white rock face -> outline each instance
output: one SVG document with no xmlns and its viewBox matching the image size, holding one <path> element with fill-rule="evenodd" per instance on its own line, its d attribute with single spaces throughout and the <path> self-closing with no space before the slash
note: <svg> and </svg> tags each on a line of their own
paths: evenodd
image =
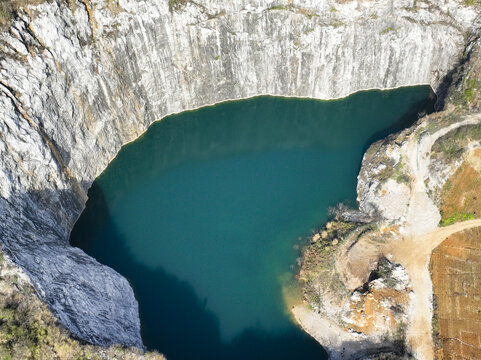
<svg viewBox="0 0 481 360">
<path fill-rule="evenodd" d="M 380 211 L 387 220 L 397 220 L 401 214 L 402 216 L 407 212 L 409 204 L 409 200 L 411 193 L 409 186 L 403 183 L 399 183 L 392 179 L 388 179 L 381 187 L 380 194 L 377 194 L 378 202 L 378 206 Z"/>
<path fill-rule="evenodd" d="M 40 294 L 63 324 L 79 337 L 98 344 L 122 343 L 141 346 L 136 300 L 129 285 L 121 276 L 68 244 L 69 233 L 85 204 L 87 189 L 123 145 L 141 135 L 152 122 L 172 113 L 230 99 L 238 99 L 263 94 L 329 99 L 342 97 L 362 89 L 395 87 L 429 83 L 435 90 L 443 77 L 454 65 L 464 46 L 464 36 L 477 14 L 462 1 L 446 0 L 436 2 L 404 0 L 354 1 L 343 4 L 325 0 L 276 2 L 264 0 L 222 1 L 202 0 L 191 2 L 171 12 L 167 0 L 120 0 L 118 5 L 100 0 L 76 4 L 71 10 L 63 0 L 44 3 L 21 13 L 10 30 L 0 35 L 0 235 L 3 248 L 27 273 Z"/>
</svg>

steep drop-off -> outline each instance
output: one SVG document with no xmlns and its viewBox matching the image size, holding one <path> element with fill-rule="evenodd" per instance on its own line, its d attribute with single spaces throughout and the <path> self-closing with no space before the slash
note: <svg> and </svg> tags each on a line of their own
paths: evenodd
<svg viewBox="0 0 481 360">
<path fill-rule="evenodd" d="M 21 10 L 9 30 L 0 35 L 1 56 L 0 63 L 0 234 L 3 250 L 28 274 L 39 294 L 58 318 L 74 335 L 96 344 L 120 343 L 141 346 L 137 304 L 128 282 L 118 274 L 68 244 L 69 233 L 85 204 L 87 189 L 123 145 L 141 135 L 150 124 L 168 114 L 216 102 L 262 94 L 311 97 L 324 99 L 342 97 L 361 89 L 398 87 L 404 85 L 429 84 L 436 90 L 445 76 L 455 65 L 465 46 L 465 36 L 475 21 L 476 10 L 462 1 L 449 0 L 442 3 L 410 0 L 353 2 L 315 1 L 302 2 L 232 1 L 88 1 L 66 3 L 58 0 Z"/>
</svg>

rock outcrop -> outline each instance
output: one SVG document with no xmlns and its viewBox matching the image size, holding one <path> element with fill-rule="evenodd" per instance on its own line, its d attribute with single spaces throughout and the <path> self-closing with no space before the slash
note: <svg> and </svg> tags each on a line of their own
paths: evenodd
<svg viewBox="0 0 481 360">
<path fill-rule="evenodd" d="M 359 90 L 374 88 L 384 89 L 417 84 L 429 84 L 437 90 L 445 76 L 455 65 L 465 46 L 465 36 L 476 19 L 476 10 L 463 1 L 447 0 L 440 2 L 404 0 L 379 1 L 281 1 L 251 0 L 218 2 L 209 0 L 69 1 L 54 0 L 20 11 L 9 30 L 0 35 L 0 239 L 3 250 L 27 273 L 39 294 L 58 318 L 75 336 L 96 344 L 122 343 L 127 345 L 142 346 L 136 300 L 128 282 L 116 272 L 69 245 L 69 233 L 84 206 L 88 187 L 114 157 L 122 145 L 140 136 L 151 123 L 169 114 L 230 99 L 237 99 L 263 94 L 329 99 L 342 97 Z"/>
</svg>

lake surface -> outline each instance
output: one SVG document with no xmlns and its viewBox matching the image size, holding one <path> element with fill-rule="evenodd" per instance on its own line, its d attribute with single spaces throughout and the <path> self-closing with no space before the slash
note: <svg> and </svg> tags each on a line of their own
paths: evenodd
<svg viewBox="0 0 481 360">
<path fill-rule="evenodd" d="M 71 234 L 71 243 L 122 274 L 130 281 L 139 302 L 142 336 L 146 347 L 163 352 L 169 360 L 184 359 L 327 359 L 323 348 L 297 327 L 289 315 L 288 302 L 298 300 L 292 285 L 300 249 L 313 230 L 327 220 L 327 209 L 340 201 L 355 203 L 356 179 L 363 153 L 371 142 L 413 124 L 419 112 L 432 111 L 434 101 L 429 87 L 412 87 L 383 92 L 377 91 L 360 92 L 345 99 L 333 101 L 267 97 L 225 103 L 168 117 L 152 125 L 145 135 L 125 147 L 92 186 L 86 208 Z"/>
</svg>

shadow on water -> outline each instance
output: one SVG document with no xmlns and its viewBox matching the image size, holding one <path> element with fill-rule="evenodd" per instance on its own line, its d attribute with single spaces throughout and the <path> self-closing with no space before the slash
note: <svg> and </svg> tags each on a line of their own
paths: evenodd
<svg viewBox="0 0 481 360">
<path fill-rule="evenodd" d="M 137 298 L 142 299 L 139 303 L 142 337 L 145 345 L 150 349 L 159 349 L 169 360 L 190 359 L 206 360 L 219 359 L 302 359 L 327 359 L 327 354 L 317 342 L 299 329 L 295 328 L 283 334 L 272 334 L 256 328 L 246 329 L 230 343 L 221 342 L 218 317 L 206 309 L 206 300 L 198 298 L 193 289 L 189 284 L 166 272 L 161 267 L 153 270 L 134 261 L 123 240 L 123 236 L 116 229 L 110 218 L 109 210 L 101 188 L 95 182 L 89 191 L 88 207 L 96 210 L 84 213 L 71 233 L 70 241 L 73 246 L 90 249 L 89 253 L 95 256 L 98 261 L 115 269 L 127 278 L 133 288 Z M 301 348 L 303 353 L 298 353 Z"/>
<path fill-rule="evenodd" d="M 384 139 L 390 135 L 395 134 L 414 125 L 418 119 L 427 114 L 432 114 L 435 110 L 436 96 L 432 89 L 427 99 L 423 99 L 416 102 L 395 122 L 387 128 L 377 132 L 370 137 L 364 146 L 363 153 L 374 143 L 380 140 Z"/>
<path fill-rule="evenodd" d="M 116 158 L 91 187 L 86 208 L 73 230 L 70 239 L 72 245 L 80 247 L 100 262 L 115 269 L 129 280 L 139 301 L 142 337 L 146 347 L 164 352 L 169 360 L 196 359 L 327 359 L 326 353 L 319 344 L 293 324 L 271 333 L 257 323 L 259 314 L 272 314 L 276 303 L 267 297 L 261 301 L 258 291 L 277 281 L 273 274 L 262 277 L 264 268 L 250 259 L 259 254 L 257 241 L 254 249 L 238 247 L 234 240 L 229 243 L 240 263 L 231 267 L 241 274 L 236 277 L 225 277 L 215 266 L 230 267 L 231 263 L 218 262 L 213 258 L 203 263 L 194 261 L 200 244 L 205 245 L 213 237 L 206 229 L 228 224 L 236 226 L 222 228 L 221 245 L 241 228 L 243 239 L 254 236 L 259 222 L 261 229 L 288 227 L 295 230 L 295 234 L 280 232 L 281 241 L 271 241 L 269 236 L 278 232 L 260 232 L 259 240 L 268 239 L 261 249 L 270 268 L 275 268 L 275 259 L 290 256 L 293 243 L 286 243 L 286 247 L 272 247 L 285 239 L 295 239 L 310 227 L 319 225 L 327 205 L 342 198 L 355 199 L 355 179 L 363 153 L 371 143 L 413 124 L 419 112 L 431 111 L 434 100 L 428 98 L 429 89 L 420 87 L 386 92 L 375 91 L 356 94 L 346 99 L 324 102 L 302 99 L 258 98 L 220 105 L 169 117 L 153 125 L 141 139 L 124 147 Z M 217 180 L 211 179 L 212 170 L 196 173 L 204 182 L 188 182 L 194 174 L 171 171 L 186 165 L 228 159 L 240 154 L 255 154 L 256 163 L 237 161 L 234 167 L 222 167 Z M 247 318 L 240 309 L 253 316 L 240 324 L 238 336 L 226 341 L 220 325 L 227 320 L 210 310 L 214 298 L 225 300 L 221 310 Z M 210 280 L 223 277 L 229 286 L 216 288 L 214 293 L 196 292 L 193 274 L 202 273 Z M 150 266 L 134 256 L 134 247 L 144 246 L 144 259 L 153 254 L 163 260 Z M 170 183 L 166 181 L 155 183 L 157 177 L 168 172 L 177 174 Z M 233 294 L 234 301 L 240 298 L 233 289 L 241 289 L 243 307 L 233 305 L 233 297 L 219 295 Z M 124 224 L 135 219 L 135 231 L 127 235 Z M 177 204 L 192 200 L 197 206 L 176 208 Z M 125 204 L 125 217 L 118 217 L 118 204 Z M 181 244 L 179 252 L 168 252 L 166 246 Z M 213 265 L 213 271 L 199 270 L 198 265 Z M 136 194 L 134 203 L 125 201 L 126 194 Z M 183 236 L 200 242 L 180 241 Z M 241 258 L 242 251 L 250 254 L 249 258 Z M 214 249 L 217 257 L 219 247 L 212 242 Z M 192 214 L 197 214 L 198 222 L 192 221 Z M 282 273 L 290 266 L 282 263 Z M 252 277 L 260 278 L 255 287 Z M 277 150 L 265 157 L 265 151 Z M 211 213 L 224 216 L 203 216 Z M 151 244 L 147 235 L 155 239 Z M 239 280 L 248 280 L 241 286 Z M 238 191 L 235 197 L 231 191 Z"/>
</svg>

